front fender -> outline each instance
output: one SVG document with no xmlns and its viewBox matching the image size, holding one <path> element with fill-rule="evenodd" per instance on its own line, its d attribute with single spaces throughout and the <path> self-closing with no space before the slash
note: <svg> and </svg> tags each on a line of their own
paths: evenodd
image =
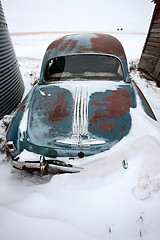
<svg viewBox="0 0 160 240">
<path fill-rule="evenodd" d="M 9 126 L 6 137 L 7 138 L 7 142 L 12 140 L 15 146 L 16 150 L 12 153 L 13 157 L 15 157 L 23 150 L 20 142 L 21 142 L 20 140 L 22 136 L 21 137 L 20 125 L 25 113 L 28 111 L 30 104 L 31 98 L 33 94 L 34 89 L 32 89 L 27 95 L 22 102 L 19 107 L 15 114 L 15 115 L 12 120 Z"/>
<path fill-rule="evenodd" d="M 146 114 L 150 117 L 156 121 L 157 121 L 157 120 L 154 113 L 151 108 L 149 104 L 144 95 L 140 89 L 132 79 L 132 84 L 135 91 L 139 97 L 141 101 L 142 105 L 143 108 Z"/>
</svg>

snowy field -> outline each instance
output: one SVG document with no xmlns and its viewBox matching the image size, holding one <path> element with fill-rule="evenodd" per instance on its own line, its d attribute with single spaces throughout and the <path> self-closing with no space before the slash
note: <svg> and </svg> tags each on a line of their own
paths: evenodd
<svg viewBox="0 0 160 240">
<path fill-rule="evenodd" d="M 132 72 L 131 75 L 143 92 L 150 104 L 158 120 L 157 122 L 145 115 L 141 108 L 131 109 L 132 120 L 132 127 L 130 132 L 127 137 L 123 138 L 118 144 L 108 151 L 88 158 L 87 163 L 82 171 L 76 174 L 72 174 L 39 176 L 38 174 L 31 174 L 13 169 L 4 152 L 0 154 L 0 240 L 64 240 L 136 240 L 140 239 L 147 240 L 160 240 L 160 124 L 160 89 L 157 88 L 155 83 L 140 78 L 138 72 Z M 40 34 L 38 35 L 30 35 L 12 36 L 12 40 L 14 45 L 21 71 L 25 84 L 25 96 L 31 87 L 31 85 L 38 79 L 42 60 L 45 51 L 51 41 L 64 34 Z M 119 39 L 123 45 L 129 62 L 133 61 L 137 63 L 140 57 L 146 36 L 145 34 L 133 34 L 113 33 L 113 35 Z M 0 138 L 1 150 L 5 140 L 5 127 L 13 116 L 6 116 L 0 122 Z M 123 169 L 122 164 L 123 159 L 128 162 L 128 169 Z"/>
</svg>

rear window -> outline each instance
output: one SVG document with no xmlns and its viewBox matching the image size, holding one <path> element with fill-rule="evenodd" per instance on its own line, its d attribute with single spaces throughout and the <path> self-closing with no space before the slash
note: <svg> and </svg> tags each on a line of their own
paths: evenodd
<svg viewBox="0 0 160 240">
<path fill-rule="evenodd" d="M 121 62 L 116 57 L 112 56 L 103 55 L 85 54 L 81 54 L 79 55 L 72 55 L 57 57 L 50 60 L 47 67 L 45 77 L 45 81 L 49 81 L 70 80 L 99 80 L 97 79 L 106 80 L 123 80 L 124 78 Z"/>
</svg>

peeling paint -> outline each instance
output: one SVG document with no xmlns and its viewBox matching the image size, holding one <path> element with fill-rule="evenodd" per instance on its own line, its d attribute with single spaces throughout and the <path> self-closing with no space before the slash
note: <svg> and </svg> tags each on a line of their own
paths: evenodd
<svg viewBox="0 0 160 240">
<path fill-rule="evenodd" d="M 110 35 L 104 34 L 72 34 L 74 35 L 64 36 L 64 37 L 52 42 L 47 49 L 47 53 L 52 51 L 53 56 L 58 56 L 63 54 L 83 53 L 87 52 L 98 53 L 102 53 L 114 55 L 121 58 L 126 59 L 126 57 L 122 46 L 120 42 L 114 37 Z"/>
<path fill-rule="evenodd" d="M 89 128 L 90 132 L 97 136 L 113 138 L 113 133 L 114 133 L 116 137 L 114 138 L 122 138 L 129 130 L 131 125 L 130 124 L 130 117 L 129 112 L 131 104 L 130 101 L 130 96 L 129 92 L 123 89 L 118 89 L 111 91 L 109 90 L 104 93 L 95 93 L 90 97 L 89 112 Z"/>
<path fill-rule="evenodd" d="M 30 139 L 36 144 L 41 145 L 42 140 L 45 146 L 51 145 L 50 141 L 53 141 L 57 136 L 65 136 L 69 134 L 72 130 L 73 103 L 73 98 L 71 93 L 67 90 L 58 86 L 42 86 L 39 90 L 35 91 L 33 100 L 32 101 L 32 111 L 30 111 L 29 116 L 28 134 Z M 45 93 L 42 96 L 41 92 Z M 51 96 L 47 95 L 51 94 Z"/>
</svg>

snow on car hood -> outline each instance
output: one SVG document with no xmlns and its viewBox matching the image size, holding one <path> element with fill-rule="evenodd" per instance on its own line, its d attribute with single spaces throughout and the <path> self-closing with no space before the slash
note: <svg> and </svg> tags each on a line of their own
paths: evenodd
<svg viewBox="0 0 160 240">
<path fill-rule="evenodd" d="M 135 98 L 133 90 L 130 84 L 128 84 L 121 82 L 97 81 L 67 81 L 65 82 L 59 82 L 55 84 L 43 85 L 38 85 L 34 93 L 29 113 L 27 133 L 29 141 L 37 145 L 47 147 L 54 147 L 54 144 L 62 144 L 68 146 L 69 148 L 77 146 L 81 147 L 91 145 L 100 145 L 107 144 L 108 149 L 115 143 L 120 140 L 126 135 L 127 135 L 131 127 L 130 107 L 135 107 Z"/>
</svg>

